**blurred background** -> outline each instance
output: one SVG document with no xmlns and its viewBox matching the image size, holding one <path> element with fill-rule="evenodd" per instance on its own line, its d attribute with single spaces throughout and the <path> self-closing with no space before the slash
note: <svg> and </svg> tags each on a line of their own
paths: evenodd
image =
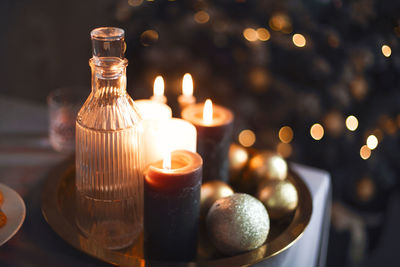
<svg viewBox="0 0 400 267">
<path fill-rule="evenodd" d="M 349 1 L 335 0 L 227 1 L 197 1 L 95 0 L 86 1 L 18 0 L 1 0 L 0 5 L 0 80 L 0 95 L 45 104 L 48 93 L 58 87 L 84 85 L 90 93 L 90 71 L 87 60 L 91 57 L 90 30 L 100 26 L 117 26 L 126 30 L 128 69 L 128 91 L 134 99 L 151 97 L 154 78 L 161 74 L 165 78 L 168 101 L 173 108 L 177 106 L 176 99 L 181 93 L 182 75 L 187 72 L 193 74 L 195 95 L 200 102 L 210 97 L 215 103 L 230 107 L 235 113 L 235 141 L 250 147 L 275 150 L 289 160 L 328 170 L 332 174 L 333 197 L 332 217 L 327 266 L 396 266 L 398 241 L 400 237 L 400 198 L 399 189 L 400 159 L 399 147 L 400 107 L 399 73 L 400 69 L 400 1 L 356 0 Z"/>
</svg>

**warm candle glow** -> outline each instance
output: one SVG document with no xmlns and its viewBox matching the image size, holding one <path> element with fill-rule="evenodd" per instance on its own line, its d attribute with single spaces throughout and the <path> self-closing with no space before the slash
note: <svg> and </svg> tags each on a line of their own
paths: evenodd
<svg viewBox="0 0 400 267">
<path fill-rule="evenodd" d="M 207 125 L 208 125 L 212 124 L 213 118 L 213 112 L 212 101 L 209 99 L 207 99 L 204 105 L 203 112 L 203 123 Z"/>
<path fill-rule="evenodd" d="M 171 151 L 167 150 L 169 151 L 166 151 L 164 156 L 163 163 L 163 169 L 170 170 L 171 168 Z"/>
<path fill-rule="evenodd" d="M 164 81 L 162 76 L 157 76 L 154 82 L 153 91 L 153 95 L 156 96 L 163 96 L 164 94 Z"/>
<path fill-rule="evenodd" d="M 191 74 L 187 73 L 186 73 L 183 78 L 182 85 L 182 91 L 183 95 L 188 96 L 192 96 L 193 94 L 193 80 Z"/>
</svg>

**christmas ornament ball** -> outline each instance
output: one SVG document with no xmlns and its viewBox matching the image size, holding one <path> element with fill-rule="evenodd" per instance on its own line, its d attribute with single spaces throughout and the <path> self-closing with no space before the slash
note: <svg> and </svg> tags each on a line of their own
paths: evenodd
<svg viewBox="0 0 400 267">
<path fill-rule="evenodd" d="M 257 195 L 259 200 L 264 204 L 268 211 L 268 213 L 271 219 L 280 219 L 288 215 L 294 211 L 297 207 L 298 203 L 298 194 L 296 189 L 294 185 L 288 181 L 278 181 L 268 182 L 261 186 L 259 191 Z"/>
<path fill-rule="evenodd" d="M 239 145 L 233 143 L 230 147 L 229 152 L 229 165 L 231 173 L 236 173 L 242 171 L 246 165 L 248 161 L 249 157 L 247 150 L 243 147 Z"/>
<path fill-rule="evenodd" d="M 217 200 L 212 206 L 207 215 L 206 224 L 208 234 L 212 242 L 217 249 L 224 254 L 233 255 L 258 248 L 265 243 L 270 229 L 270 222 L 268 213 L 263 204 L 257 199 L 247 194 L 239 193 Z"/>
<path fill-rule="evenodd" d="M 227 184 L 224 182 L 216 180 L 215 180 L 204 183 L 201 187 L 200 209 L 200 213 L 201 217 L 205 217 L 206 216 L 208 211 L 215 201 L 221 198 L 229 196 L 233 194 L 234 192 L 232 188 Z"/>
<path fill-rule="evenodd" d="M 288 171 L 288 167 L 286 161 L 279 155 L 273 152 L 269 151 L 265 151 L 256 155 L 250 160 L 249 165 L 250 175 L 255 179 L 258 184 L 268 180 L 282 180 L 286 179 Z"/>
</svg>

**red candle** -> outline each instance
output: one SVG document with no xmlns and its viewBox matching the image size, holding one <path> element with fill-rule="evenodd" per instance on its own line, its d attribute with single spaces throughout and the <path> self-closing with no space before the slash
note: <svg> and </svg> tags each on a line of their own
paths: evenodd
<svg viewBox="0 0 400 267">
<path fill-rule="evenodd" d="M 234 115 L 231 111 L 221 106 L 215 105 L 212 104 L 211 100 L 207 100 L 206 102 L 193 105 L 186 107 L 182 112 L 182 118 L 192 123 L 197 128 L 197 151 L 203 159 L 204 168 L 203 169 L 203 181 L 214 180 L 221 180 L 227 183 L 228 179 L 229 162 L 228 157 L 229 148 L 231 141 Z"/>
<path fill-rule="evenodd" d="M 190 261 L 194 259 L 196 255 L 197 245 L 198 225 L 200 208 L 200 192 L 202 177 L 202 158 L 197 153 L 181 150 L 171 152 L 170 158 L 150 164 L 145 172 L 144 187 L 144 243 L 145 257 L 152 260 L 173 261 Z"/>
</svg>

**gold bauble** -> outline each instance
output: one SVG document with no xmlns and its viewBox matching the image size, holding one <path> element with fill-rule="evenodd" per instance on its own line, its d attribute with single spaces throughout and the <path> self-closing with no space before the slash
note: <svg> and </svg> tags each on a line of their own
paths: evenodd
<svg viewBox="0 0 400 267">
<path fill-rule="evenodd" d="M 237 173 L 242 171 L 246 165 L 248 161 L 249 157 L 247 150 L 243 147 L 239 145 L 235 144 L 231 144 L 229 151 L 229 165 L 231 173 Z"/>
<path fill-rule="evenodd" d="M 250 176 L 254 179 L 257 184 L 260 184 L 266 181 L 273 181 L 277 180 L 280 181 L 286 179 L 288 171 L 288 167 L 286 161 L 279 155 L 273 152 L 267 151 L 262 152 L 256 155 L 250 160 L 249 164 L 249 168 Z"/>
<path fill-rule="evenodd" d="M 257 195 L 259 200 L 264 204 L 268 211 L 269 215 L 271 219 L 280 219 L 290 214 L 297 208 L 298 202 L 298 194 L 296 189 L 294 185 L 288 181 L 276 181 L 268 182 L 260 186 L 260 188 Z"/>
<path fill-rule="evenodd" d="M 200 214 L 201 218 L 206 216 L 208 211 L 215 201 L 221 198 L 229 196 L 234 194 L 233 190 L 229 185 L 224 182 L 216 180 L 215 180 L 204 183 L 201 187 L 200 210 Z"/>
<path fill-rule="evenodd" d="M 239 193 L 234 194 L 234 195 L 217 200 L 212 206 L 207 215 L 206 224 L 208 235 L 216 248 L 221 252 L 225 254 L 232 255 L 255 249 L 263 245 L 267 238 L 270 227 L 270 223 L 268 213 L 263 204 L 255 198 L 247 194 Z"/>
</svg>

